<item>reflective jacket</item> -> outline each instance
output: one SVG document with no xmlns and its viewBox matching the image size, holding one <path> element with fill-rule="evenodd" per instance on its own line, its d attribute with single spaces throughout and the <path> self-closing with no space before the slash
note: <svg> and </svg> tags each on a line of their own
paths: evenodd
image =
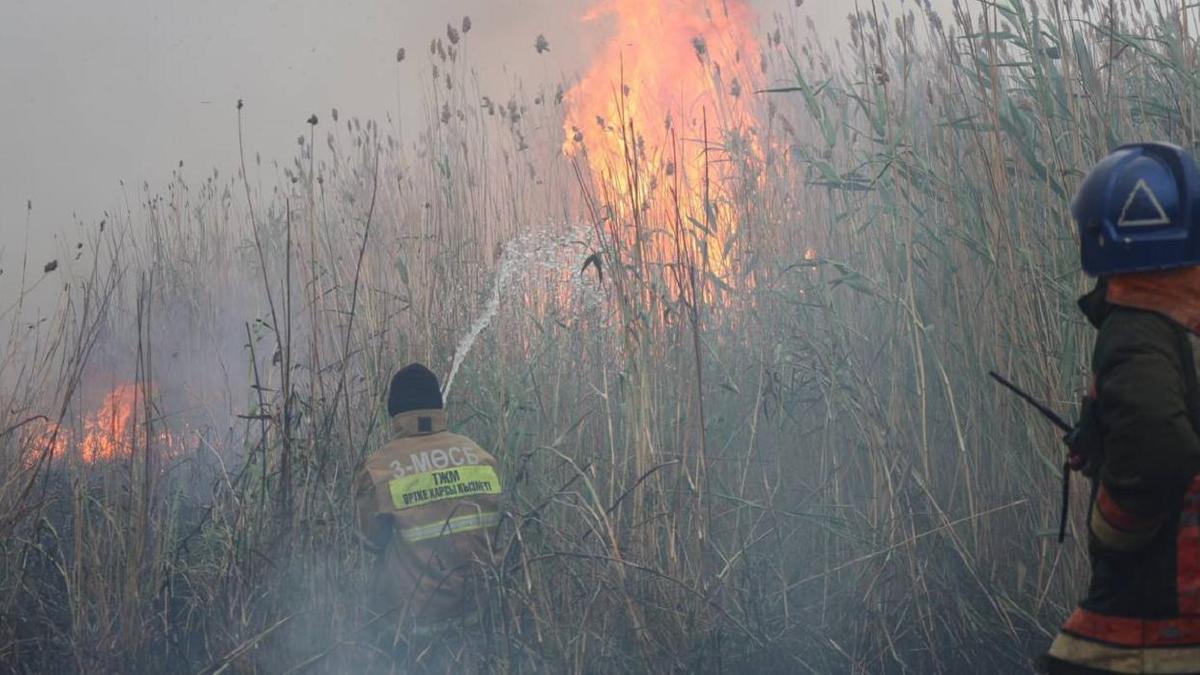
<svg viewBox="0 0 1200 675">
<path fill-rule="evenodd" d="M 481 563 L 490 560 L 491 540 L 499 521 L 498 500 L 501 488 L 494 458 L 468 438 L 448 432 L 443 410 L 418 410 L 392 417 L 394 439 L 368 458 L 356 481 L 355 502 L 359 532 L 378 554 L 372 589 L 375 609 L 381 612 L 395 611 L 402 622 L 430 623 L 458 617 L 472 609 L 474 583 Z"/>
<path fill-rule="evenodd" d="M 1093 355 L 1096 408 L 1103 440 L 1103 458 L 1088 518 L 1092 577 L 1087 595 L 1063 627 L 1050 649 L 1049 672 L 1200 673 L 1200 477 L 1200 438 L 1197 433 L 1194 336 L 1177 322 L 1158 312 L 1109 304 L 1102 285 L 1080 305 L 1099 331 Z"/>
</svg>

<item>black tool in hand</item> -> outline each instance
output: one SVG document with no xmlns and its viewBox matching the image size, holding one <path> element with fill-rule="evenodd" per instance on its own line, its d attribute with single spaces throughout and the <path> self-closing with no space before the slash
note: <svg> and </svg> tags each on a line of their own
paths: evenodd
<svg viewBox="0 0 1200 675">
<path fill-rule="evenodd" d="M 1046 418 L 1064 432 L 1063 442 L 1072 450 L 1078 426 L 1070 424 L 1044 404 L 1037 400 L 1004 377 L 993 371 L 989 371 L 990 377 L 1036 409 Z M 1058 541 L 1061 545 L 1065 538 L 1068 515 L 1070 490 L 1070 474 L 1072 470 L 1078 470 L 1082 464 L 1072 451 L 1064 464 L 1062 479 L 1062 503 Z"/>
</svg>

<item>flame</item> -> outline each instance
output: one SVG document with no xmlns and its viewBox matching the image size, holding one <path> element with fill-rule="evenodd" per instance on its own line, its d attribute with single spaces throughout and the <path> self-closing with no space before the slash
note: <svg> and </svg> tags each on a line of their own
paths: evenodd
<svg viewBox="0 0 1200 675">
<path fill-rule="evenodd" d="M 590 21 L 612 16 L 617 33 L 580 82 L 566 94 L 565 154 L 585 157 L 597 189 L 627 221 L 635 208 L 646 212 L 657 198 L 671 222 L 681 225 L 700 263 L 725 283 L 734 283 L 731 250 L 737 231 L 737 215 L 721 191 L 737 168 L 729 156 L 736 153 L 761 158 L 763 154 L 754 137 L 754 117 L 749 99 L 756 86 L 759 46 L 751 31 L 752 15 L 747 0 L 604 0 L 584 17 Z M 659 263 L 677 260 L 674 224 L 646 244 L 646 256 Z M 680 216 L 676 221 L 674 210 L 676 185 Z"/>
<path fill-rule="evenodd" d="M 117 386 L 106 395 L 103 402 L 84 422 L 84 433 L 79 448 L 83 460 L 87 463 L 92 463 L 130 456 L 137 438 L 134 426 L 140 421 L 139 406 L 142 402 L 141 393 L 136 384 L 123 384 Z"/>
<path fill-rule="evenodd" d="M 77 434 L 66 426 L 48 422 L 32 427 L 26 438 L 25 447 L 30 450 L 26 455 L 26 464 L 32 466 L 45 451 L 56 457 L 78 456 L 86 464 L 103 463 L 131 457 L 135 451 L 152 444 L 160 456 L 175 457 L 184 449 L 183 437 L 192 435 L 185 430 L 184 436 L 173 434 L 164 427 L 152 425 L 152 436 L 148 431 L 145 421 L 145 390 L 136 383 L 118 384 L 104 396 L 100 405 L 83 415 L 80 426 L 82 432 Z"/>
<path fill-rule="evenodd" d="M 66 452 L 68 445 L 68 436 L 62 426 L 49 421 L 41 421 L 31 424 L 22 433 L 21 446 L 24 450 L 22 460 L 25 468 L 30 469 L 34 467 L 46 451 L 52 456 L 61 456 Z"/>
</svg>

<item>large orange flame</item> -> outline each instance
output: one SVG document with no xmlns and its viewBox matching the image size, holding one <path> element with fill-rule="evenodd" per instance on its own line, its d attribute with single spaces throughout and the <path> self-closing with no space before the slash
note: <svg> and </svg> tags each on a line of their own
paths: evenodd
<svg viewBox="0 0 1200 675">
<path fill-rule="evenodd" d="M 722 187 L 736 169 L 732 154 L 762 156 L 753 135 L 754 120 L 749 99 L 757 84 L 760 50 L 751 30 L 753 16 L 746 0 L 604 0 L 584 17 L 588 20 L 612 17 L 617 33 L 580 82 L 566 94 L 565 153 L 585 158 L 598 188 L 627 219 L 633 210 L 650 211 L 651 205 L 669 203 L 668 217 L 682 224 L 701 264 L 724 282 L 733 283 L 731 247 L 737 231 L 736 213 L 723 205 Z M 646 246 L 655 263 L 676 260 L 678 231 L 664 230 Z M 673 206 L 678 203 L 682 217 L 674 219 Z"/>
</svg>

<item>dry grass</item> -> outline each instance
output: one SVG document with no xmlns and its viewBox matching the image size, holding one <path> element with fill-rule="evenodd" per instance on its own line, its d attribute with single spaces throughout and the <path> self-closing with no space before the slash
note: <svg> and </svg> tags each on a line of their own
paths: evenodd
<svg viewBox="0 0 1200 675">
<path fill-rule="evenodd" d="M 1161 14 L 1137 2 L 1086 8 L 1007 1 L 965 4 L 957 17 L 859 15 L 852 43 L 834 49 L 782 17 L 764 55 L 777 84 L 759 95 L 761 158 L 719 133 L 699 141 L 708 158 L 738 166 L 738 186 L 710 193 L 744 219 L 733 255 L 749 283 L 714 287 L 677 198 L 664 191 L 631 215 L 559 153 L 562 112 L 554 89 L 485 100 L 468 75 L 469 24 L 431 45 L 427 117 L 416 140 L 335 113 L 307 128 L 294 164 L 268 167 L 248 156 L 239 176 L 189 186 L 181 178 L 96 232 L 87 247 L 90 274 L 75 273 L 55 316 L 30 330 L 14 321 L 0 372 L 6 394 L 0 420 L 0 665 L 13 672 L 254 672 L 387 670 L 362 601 L 369 560 L 349 528 L 349 482 L 362 459 L 386 434 L 379 396 L 391 367 L 416 358 L 444 372 L 489 287 L 500 246 L 519 232 L 582 219 L 593 235 L 556 270 L 530 265 L 463 366 L 450 399 L 452 422 L 503 460 L 507 513 L 488 572 L 491 605 L 479 635 L 492 671 L 1020 672 L 1064 618 L 1087 576 L 1080 536 L 1055 546 L 1058 446 L 1051 428 L 989 386 L 984 372 L 997 366 L 1065 410 L 1083 384 L 1089 335 L 1071 304 L 1083 287 L 1065 203 L 1083 169 L 1118 141 L 1164 137 L 1194 148 L 1197 104 L 1195 9 Z M 131 457 L 93 466 L 50 454 L 37 414 L 72 428 L 107 382 L 142 383 L 138 420 L 188 439 L 188 450 L 174 457 L 149 433 L 131 433 Z M 656 228 L 673 233 L 673 259 L 653 264 L 639 256 L 640 238 Z M 580 264 L 598 252 L 604 281 Z M 676 140 L 675 152 L 695 152 L 695 140 Z"/>
</svg>

